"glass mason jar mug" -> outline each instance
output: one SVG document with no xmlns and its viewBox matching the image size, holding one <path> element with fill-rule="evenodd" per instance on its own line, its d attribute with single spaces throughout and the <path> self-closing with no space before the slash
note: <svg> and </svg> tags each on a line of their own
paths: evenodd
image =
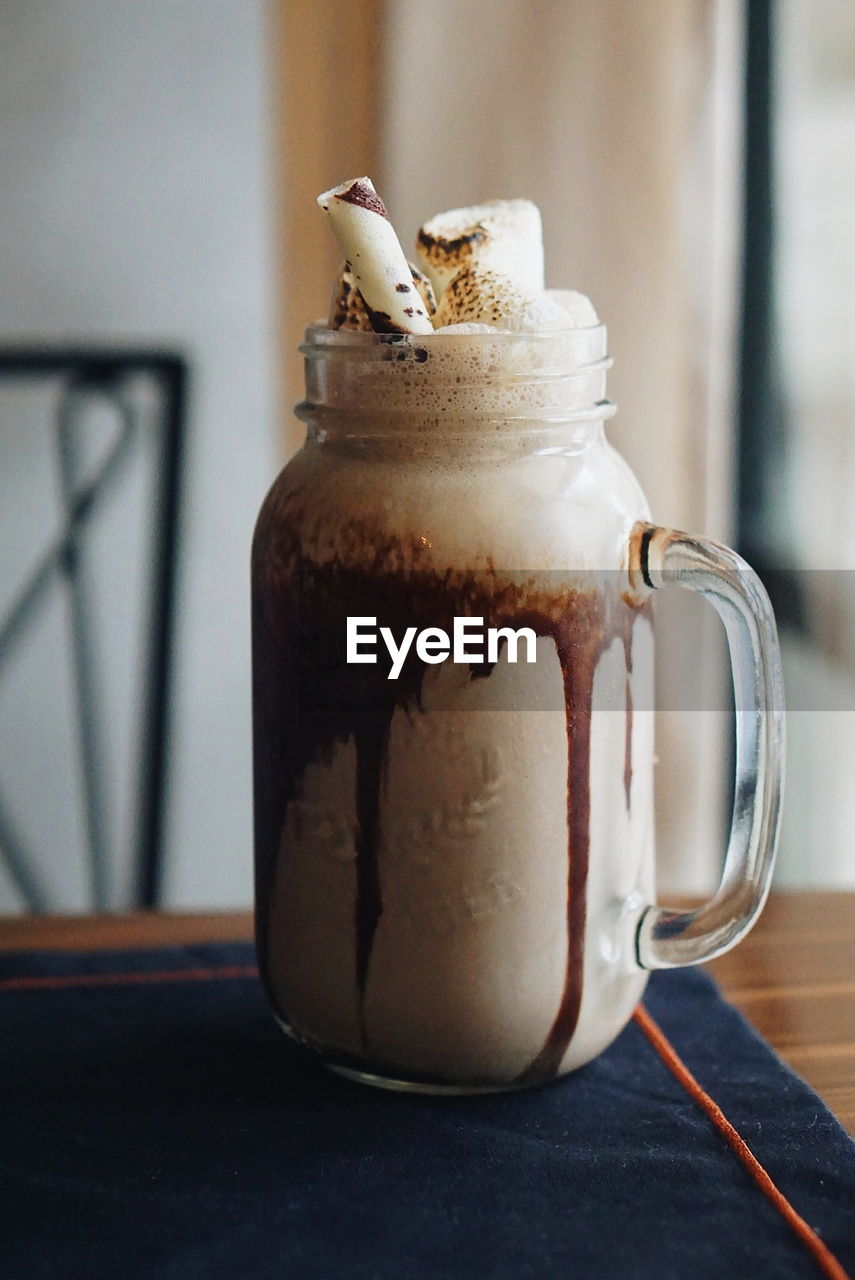
<svg viewBox="0 0 855 1280">
<path fill-rule="evenodd" d="M 643 993 L 649 970 L 703 961 L 731 947 L 749 929 L 767 894 L 776 846 L 783 751 L 782 687 L 775 625 L 764 590 L 748 566 L 724 546 L 654 526 L 638 482 L 605 437 L 606 330 L 600 326 L 555 334 L 435 334 L 426 338 L 308 329 L 305 344 L 307 441 L 275 482 L 260 511 L 253 547 L 253 647 L 257 945 L 262 978 L 281 1024 L 334 1068 L 377 1084 L 452 1092 L 513 1087 L 547 1081 L 590 1060 L 617 1036 Z M 699 591 L 715 605 L 727 629 L 737 708 L 736 801 L 721 887 L 709 903 L 689 912 L 654 905 L 651 592 L 670 581 Z"/>
</svg>

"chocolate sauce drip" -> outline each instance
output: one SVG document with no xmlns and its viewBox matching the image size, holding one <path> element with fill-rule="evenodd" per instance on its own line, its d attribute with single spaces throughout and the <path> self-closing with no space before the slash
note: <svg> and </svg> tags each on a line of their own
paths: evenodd
<svg viewBox="0 0 855 1280">
<path fill-rule="evenodd" d="M 625 798 L 627 813 L 631 807 L 632 765 L 633 701 L 631 680 L 628 675 L 626 683 L 626 721 L 625 736 L 624 769 L 623 775 Z"/>
<path fill-rule="evenodd" d="M 627 813 L 631 807 L 632 759 L 633 711 L 632 677 L 633 667 L 632 640 L 633 632 L 630 627 L 625 643 L 626 666 L 627 670 L 626 689 L 626 714 L 624 768 L 624 787 Z"/>
<path fill-rule="evenodd" d="M 356 978 L 360 999 L 364 996 L 373 941 L 382 910 L 382 901 L 378 865 L 379 815 L 389 731 L 394 707 L 390 707 L 357 718 L 354 737 L 356 753 L 356 808 L 358 825 L 356 835 Z"/>
<path fill-rule="evenodd" d="M 495 571 L 445 573 L 420 565 L 421 547 L 390 539 L 382 544 L 376 532 L 353 528 L 354 542 L 374 548 L 373 563 L 361 568 L 335 560 L 316 565 L 300 553 L 299 541 L 273 500 L 261 515 L 254 545 L 254 733 L 255 737 L 257 936 L 260 969 L 269 989 L 269 904 L 278 859 L 289 857 L 281 835 L 288 806 L 300 793 L 304 772 L 311 761 L 330 759 L 336 743 L 354 742 L 356 753 L 356 846 L 355 971 L 362 1018 L 373 944 L 384 906 L 379 863 L 382 794 L 390 728 L 397 707 L 413 716 L 420 703 L 422 679 L 427 669 L 411 648 L 397 681 L 387 680 L 388 664 L 349 666 L 345 654 L 346 618 L 354 615 L 371 616 L 399 637 L 407 626 L 440 627 L 451 633 L 455 616 L 483 616 L 485 626 L 525 626 L 554 641 L 563 674 L 568 754 L 566 801 L 568 842 L 567 906 L 568 955 L 562 998 L 544 1045 L 518 1082 L 533 1083 L 556 1076 L 576 1026 L 581 1003 L 590 822 L 590 739 L 594 678 L 599 656 L 617 638 L 624 642 L 629 663 L 632 626 L 638 610 L 609 586 L 584 592 L 535 593 Z M 494 664 L 472 664 L 470 678 L 490 680 Z"/>
<path fill-rule="evenodd" d="M 559 628 L 555 637 L 564 683 L 568 757 L 568 769 L 566 794 L 568 841 L 567 924 L 568 951 L 564 986 L 558 1010 L 543 1047 L 535 1059 L 518 1078 L 518 1083 L 533 1084 L 549 1081 L 557 1075 L 576 1026 L 581 1002 L 586 911 L 585 890 L 587 881 L 590 826 L 590 733 L 594 675 L 598 658 L 604 647 L 605 629 L 602 621 L 577 633 L 570 625 Z"/>
<path fill-rule="evenodd" d="M 567 800 L 568 855 L 567 920 L 568 950 L 564 989 L 556 1016 L 540 1053 L 516 1080 L 521 1084 L 544 1083 L 558 1074 L 578 1020 L 582 994 L 586 913 L 586 891 L 589 861 L 590 831 L 590 767 L 591 725 L 596 669 L 600 657 L 616 637 L 622 639 L 630 672 L 633 627 L 639 608 L 607 588 L 590 598 L 590 615 L 582 626 L 577 615 L 565 617 L 553 632 L 564 680 L 568 757 Z M 533 616 L 525 625 L 535 625 Z M 626 786 L 626 753 L 624 779 Z"/>
</svg>

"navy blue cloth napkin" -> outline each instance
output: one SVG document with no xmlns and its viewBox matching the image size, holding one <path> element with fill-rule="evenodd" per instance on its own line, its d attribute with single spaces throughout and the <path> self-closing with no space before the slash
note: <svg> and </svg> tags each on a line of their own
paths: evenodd
<svg viewBox="0 0 855 1280">
<path fill-rule="evenodd" d="M 440 1099 L 383 1093 L 335 1077 L 286 1041 L 267 1011 L 247 945 L 217 945 L 155 951 L 80 954 L 30 953 L 0 957 L 0 1275 L 61 1278 L 331 1277 L 399 1280 L 426 1277 L 604 1277 L 615 1280 L 817 1277 L 818 1265 L 633 1024 L 598 1061 L 559 1082 L 534 1091 L 463 1099 Z M 735 1125 L 786 1196 L 846 1267 L 855 1270 L 855 1147 L 812 1091 L 785 1067 L 698 971 L 654 975 L 645 1002 L 689 1067 Z M 173 977 L 122 985 L 85 984 L 85 975 L 167 972 Z M 83 985 L 15 985 L 10 979 L 80 974 Z M 174 971 L 225 968 L 233 974 L 177 979 Z"/>
</svg>

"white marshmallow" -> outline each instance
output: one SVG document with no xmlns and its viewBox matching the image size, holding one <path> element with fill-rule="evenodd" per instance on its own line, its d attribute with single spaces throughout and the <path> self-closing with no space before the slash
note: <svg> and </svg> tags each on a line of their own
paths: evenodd
<svg viewBox="0 0 855 1280">
<path fill-rule="evenodd" d="M 522 287 L 537 291 L 544 289 L 544 259 L 541 217 L 538 207 L 528 199 L 498 200 L 441 213 L 427 221 L 418 232 L 417 249 L 420 261 L 431 280 L 439 298 L 451 279 L 463 268 L 475 265 L 493 270 L 514 278 Z"/>
<path fill-rule="evenodd" d="M 588 297 L 582 293 L 574 290 L 554 289 L 545 290 L 546 297 L 562 308 L 569 315 L 571 328 L 585 328 L 599 325 L 599 319 L 593 305 Z"/>
<path fill-rule="evenodd" d="M 318 204 L 329 216 L 332 228 L 342 248 L 370 316 L 374 331 L 425 334 L 432 332 L 433 326 L 421 300 L 414 288 L 409 266 L 382 202 L 368 177 L 359 177 L 324 192 L 318 198 Z"/>
<path fill-rule="evenodd" d="M 543 292 L 525 288 L 509 276 L 475 265 L 460 270 L 448 284 L 438 306 L 434 321 L 437 328 L 467 322 L 490 325 L 510 332 L 540 332 L 573 328 L 567 312 Z"/>
</svg>

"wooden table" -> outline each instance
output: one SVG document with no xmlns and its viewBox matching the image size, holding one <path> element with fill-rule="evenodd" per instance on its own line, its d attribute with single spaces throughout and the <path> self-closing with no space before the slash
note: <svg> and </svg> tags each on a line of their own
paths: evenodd
<svg viewBox="0 0 855 1280">
<path fill-rule="evenodd" d="M 855 1136 L 855 893 L 779 893 L 772 896 L 757 927 L 737 949 L 708 966 L 725 993 L 788 1063 L 815 1088 L 851 1135 Z M 163 914 L 119 917 L 59 917 L 0 919 L 0 950 L 35 948 L 74 949 L 154 946 L 204 941 L 244 940 L 252 937 L 251 916 L 247 913 L 192 915 Z"/>
<path fill-rule="evenodd" d="M 707 966 L 728 997 L 786 1061 L 818 1092 L 843 1126 L 855 1138 L 855 893 L 791 893 L 773 893 L 756 928 L 736 949 Z"/>
</svg>

